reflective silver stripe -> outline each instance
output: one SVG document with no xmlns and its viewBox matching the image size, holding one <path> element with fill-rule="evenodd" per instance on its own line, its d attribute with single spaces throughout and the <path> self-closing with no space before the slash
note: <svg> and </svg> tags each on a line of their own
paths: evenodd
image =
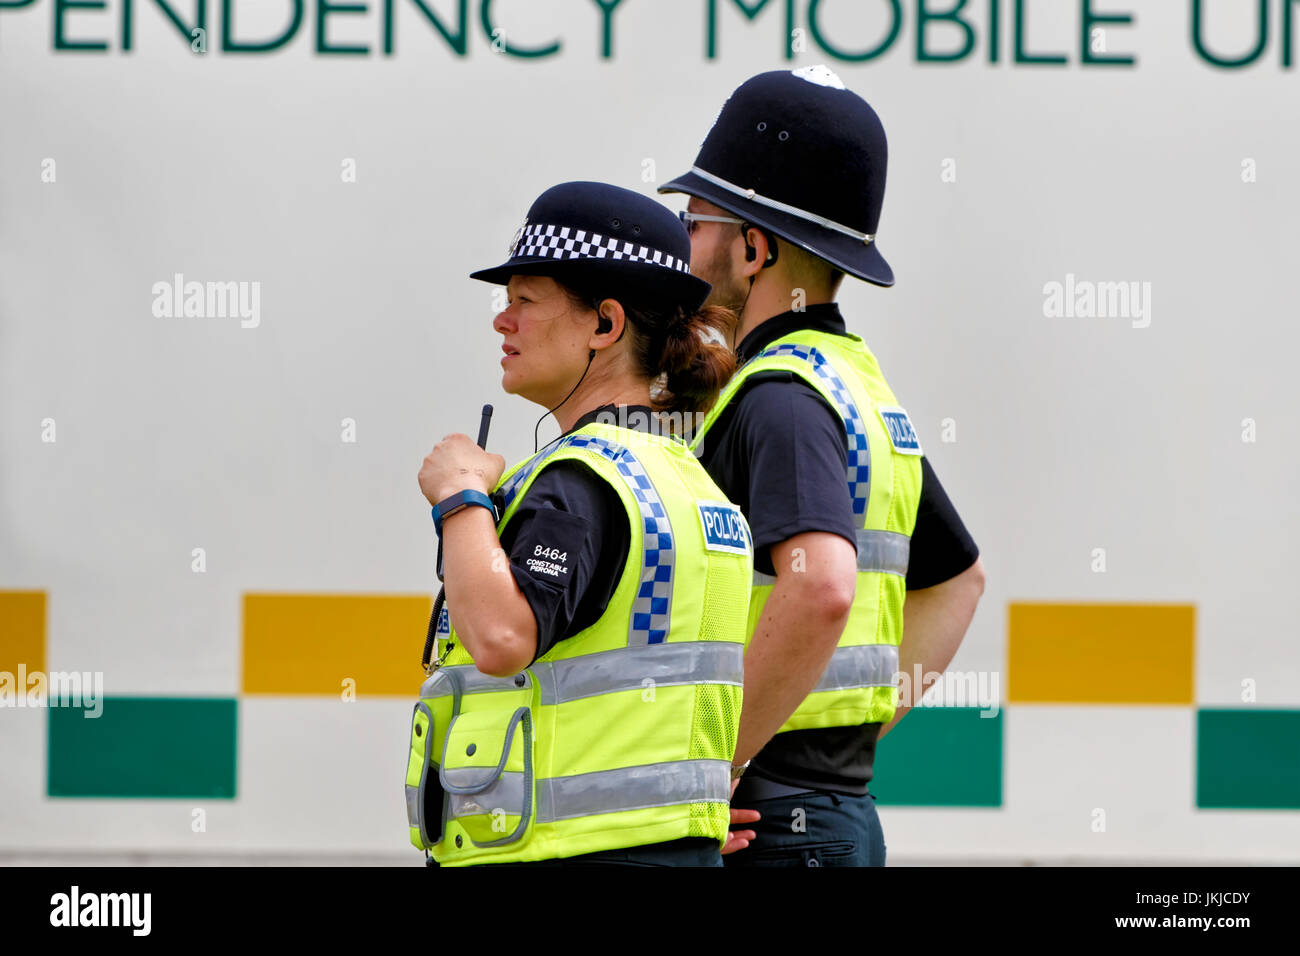
<svg viewBox="0 0 1300 956">
<path fill-rule="evenodd" d="M 837 648 L 813 692 L 844 690 L 860 688 L 894 686 L 898 664 L 898 648 L 892 645 L 877 644 Z"/>
<path fill-rule="evenodd" d="M 453 818 L 480 815 L 491 815 L 494 810 L 501 810 L 510 815 L 519 815 L 525 803 L 525 774 L 521 772 L 504 772 L 489 786 L 473 794 L 449 794 L 449 816 Z M 458 776 L 458 769 L 472 772 L 479 768 L 463 768 L 447 769 L 442 772 L 449 777 Z"/>
<path fill-rule="evenodd" d="M 743 679 L 743 647 L 739 642 L 701 642 L 656 644 L 614 649 L 571 659 L 535 663 L 525 674 L 524 689 L 535 679 L 540 687 L 540 702 L 544 705 L 553 705 L 602 694 L 644 688 L 650 680 L 656 687 L 684 684 L 724 684 L 740 686 Z M 514 677 L 500 678 L 484 675 L 473 665 L 458 665 L 443 668 L 422 685 L 420 697 L 426 699 L 452 694 L 452 681 L 438 676 L 455 673 L 464 693 L 518 690 Z"/>
<path fill-rule="evenodd" d="M 726 684 L 740 686 L 743 679 L 743 645 L 731 642 L 689 642 L 669 644 L 655 644 L 615 649 L 576 658 L 536 663 L 532 668 L 540 688 L 540 697 L 542 705 L 553 705 L 602 694 L 641 689 L 646 686 L 668 686 L 686 684 Z"/>
<path fill-rule="evenodd" d="M 858 529 L 856 533 L 857 545 L 857 567 L 860 572 L 872 572 L 887 573 L 905 576 L 908 567 L 910 552 L 910 538 L 906 535 L 886 531 Z M 775 584 L 776 576 L 753 571 L 753 586 L 771 586 Z"/>
<path fill-rule="evenodd" d="M 473 664 L 447 666 L 441 668 L 425 681 L 421 687 L 420 698 L 427 699 L 451 695 L 453 691 L 453 679 L 459 681 L 462 694 L 478 693 L 494 691 L 511 691 L 523 689 L 531 686 L 531 681 L 525 672 L 523 684 L 515 684 L 516 676 L 500 678 L 484 674 Z"/>
<path fill-rule="evenodd" d="M 878 572 L 905 575 L 908 567 L 910 548 L 910 537 L 899 533 L 876 530 L 859 529 L 856 533 L 857 543 L 857 566 L 860 571 Z"/>
<path fill-rule="evenodd" d="M 727 760 L 702 759 L 640 766 L 539 780 L 537 820 L 541 823 L 605 813 L 701 802 L 728 803 L 730 795 L 729 765 Z"/>
<path fill-rule="evenodd" d="M 430 821 L 424 820 L 422 814 L 423 797 L 431 770 L 430 755 L 435 727 L 433 717 L 429 708 L 422 700 L 415 704 L 412 720 L 412 728 L 418 726 L 415 722 L 416 716 L 421 712 L 428 718 L 423 731 L 423 748 L 420 781 L 417 787 L 406 786 L 406 792 L 408 811 L 408 819 L 410 826 L 418 828 L 420 839 L 426 847 L 432 844 L 428 830 Z M 439 819 L 437 831 L 441 831 L 442 825 Z"/>
<path fill-rule="evenodd" d="M 756 193 L 753 189 L 746 189 L 721 178 L 696 166 L 691 171 L 702 178 L 731 192 L 752 201 L 803 219 L 821 226 L 846 235 L 868 244 L 877 237 L 873 234 L 867 234 L 828 219 L 819 215 Z"/>
<path fill-rule="evenodd" d="M 406 785 L 405 790 L 406 802 L 408 817 L 408 825 L 412 828 L 420 828 L 419 806 L 420 804 L 420 788 L 417 786 Z M 426 837 L 422 831 L 420 835 L 422 840 Z"/>
<path fill-rule="evenodd" d="M 728 803 L 730 794 L 728 761 L 703 759 L 640 766 L 538 780 L 537 822 L 544 823 L 597 814 L 701 802 Z M 496 809 L 515 816 L 525 804 L 524 773 L 506 772 L 489 787 L 474 795 L 450 795 L 449 815 L 453 818 L 477 815 L 491 815 Z"/>
</svg>

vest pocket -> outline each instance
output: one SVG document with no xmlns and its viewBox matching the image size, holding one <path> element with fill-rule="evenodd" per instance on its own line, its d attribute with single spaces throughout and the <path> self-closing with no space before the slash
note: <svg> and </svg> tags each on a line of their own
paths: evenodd
<svg viewBox="0 0 1300 956">
<path fill-rule="evenodd" d="M 442 839 L 446 796 L 436 764 L 430 764 L 435 728 L 433 715 L 427 705 L 421 701 L 416 704 L 413 715 L 405 793 L 411 842 L 419 849 L 429 849 Z"/>
<path fill-rule="evenodd" d="M 481 847 L 499 846 L 520 839 L 533 816 L 533 726 L 530 708 L 523 705 L 512 711 L 489 706 L 456 714 L 448 728 L 439 775 L 441 784 L 448 796 L 448 818 L 453 819 L 475 845 Z"/>
</svg>

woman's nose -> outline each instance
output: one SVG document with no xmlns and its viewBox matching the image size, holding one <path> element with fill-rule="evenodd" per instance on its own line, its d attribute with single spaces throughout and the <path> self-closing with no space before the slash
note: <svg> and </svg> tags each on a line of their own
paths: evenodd
<svg viewBox="0 0 1300 956">
<path fill-rule="evenodd" d="M 512 306 L 498 313 L 494 319 L 493 324 L 494 330 L 502 334 L 508 333 L 514 331 L 515 325 Z"/>
</svg>

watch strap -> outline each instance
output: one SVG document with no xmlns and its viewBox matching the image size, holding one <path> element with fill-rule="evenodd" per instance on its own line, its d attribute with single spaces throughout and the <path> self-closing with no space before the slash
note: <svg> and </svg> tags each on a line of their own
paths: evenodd
<svg viewBox="0 0 1300 956">
<path fill-rule="evenodd" d="M 440 537 L 443 523 L 447 517 L 467 507 L 474 506 L 480 506 L 486 508 L 492 514 L 494 523 L 497 519 L 497 511 L 491 498 L 483 492 L 473 489 L 467 489 L 456 493 L 440 501 L 432 507 L 431 515 L 437 532 Z"/>
</svg>

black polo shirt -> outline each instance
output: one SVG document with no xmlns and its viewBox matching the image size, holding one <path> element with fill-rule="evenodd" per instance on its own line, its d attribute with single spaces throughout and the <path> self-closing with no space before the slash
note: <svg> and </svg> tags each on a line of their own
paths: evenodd
<svg viewBox="0 0 1300 956">
<path fill-rule="evenodd" d="M 816 390 L 787 372 L 760 373 L 744 386 L 705 437 L 700 459 L 722 491 L 745 512 L 754 538 L 756 570 L 773 574 L 769 547 L 803 532 L 837 533 L 854 543 L 859 523 L 854 517 L 846 480 L 847 450 L 843 420 Z M 859 726 L 793 731 L 776 735 L 753 760 L 751 771 L 790 785 L 861 795 L 868 790 L 879 723 Z M 923 456 L 921 496 L 905 582 L 909 591 L 929 587 L 953 578 L 973 565 L 979 552 L 928 461 Z M 811 305 L 802 312 L 789 312 L 765 321 L 745 337 L 736 351 L 742 364 L 777 339 L 804 329 L 847 336 L 846 326 L 836 303 Z M 743 779 L 737 799 L 743 799 Z"/>
</svg>

